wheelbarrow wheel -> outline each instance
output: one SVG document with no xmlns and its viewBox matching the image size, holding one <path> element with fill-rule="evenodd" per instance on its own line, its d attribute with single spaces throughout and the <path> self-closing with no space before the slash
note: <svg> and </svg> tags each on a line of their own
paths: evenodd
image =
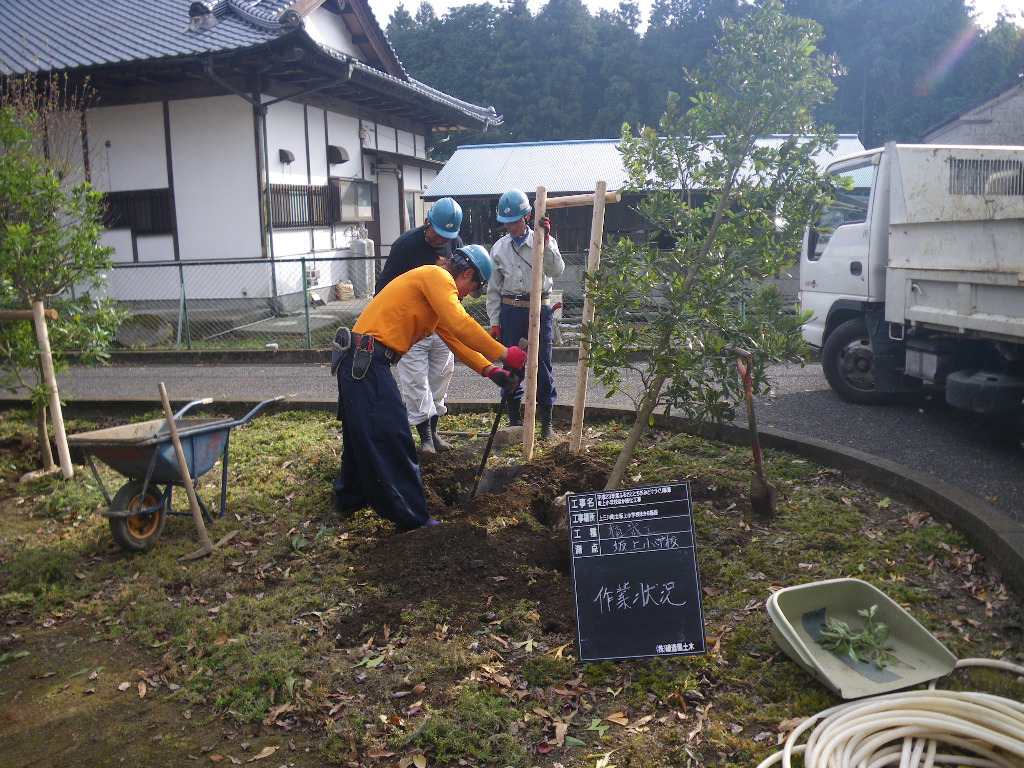
<svg viewBox="0 0 1024 768">
<path fill-rule="evenodd" d="M 122 517 L 112 517 L 108 519 L 109 526 L 112 536 L 121 548 L 130 551 L 143 551 L 159 538 L 166 522 L 167 510 L 162 506 L 153 511 Z M 160 504 L 159 496 L 155 493 L 152 485 L 144 492 L 144 482 L 133 480 L 124 485 L 115 495 L 112 502 L 112 509 L 129 511 L 150 509 Z"/>
</svg>

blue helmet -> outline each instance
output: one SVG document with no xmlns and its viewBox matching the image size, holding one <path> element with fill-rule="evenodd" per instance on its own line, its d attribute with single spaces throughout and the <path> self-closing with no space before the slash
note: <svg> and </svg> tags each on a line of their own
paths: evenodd
<svg viewBox="0 0 1024 768">
<path fill-rule="evenodd" d="M 482 278 L 480 282 L 487 282 L 493 274 L 493 262 L 486 248 L 476 244 L 469 244 L 455 250 L 452 258 L 455 263 L 462 266 L 474 268 L 478 274 Z"/>
<path fill-rule="evenodd" d="M 448 239 L 454 239 L 459 235 L 463 217 L 462 207 L 451 196 L 437 200 L 427 213 L 427 219 L 438 234 Z"/>
<path fill-rule="evenodd" d="M 501 223 L 508 223 L 516 221 L 522 218 L 531 212 L 532 208 L 525 193 L 517 189 L 513 189 L 503 194 L 499 200 L 497 207 L 497 220 Z"/>
</svg>

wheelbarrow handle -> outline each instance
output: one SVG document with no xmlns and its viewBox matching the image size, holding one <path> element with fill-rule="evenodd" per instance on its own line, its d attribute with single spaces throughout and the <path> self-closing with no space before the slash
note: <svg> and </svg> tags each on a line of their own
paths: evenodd
<svg viewBox="0 0 1024 768">
<path fill-rule="evenodd" d="M 249 412 L 243 417 L 236 422 L 236 425 L 242 425 L 248 422 L 260 412 L 264 408 L 269 405 L 286 399 L 289 397 L 293 397 L 295 395 L 290 395 L 286 396 L 283 395 L 264 400 L 258 404 Z"/>
<path fill-rule="evenodd" d="M 183 416 L 188 411 L 195 406 L 209 404 L 213 402 L 213 398 L 207 398 L 191 401 L 184 406 L 174 414 L 174 418 L 177 419 Z"/>
</svg>

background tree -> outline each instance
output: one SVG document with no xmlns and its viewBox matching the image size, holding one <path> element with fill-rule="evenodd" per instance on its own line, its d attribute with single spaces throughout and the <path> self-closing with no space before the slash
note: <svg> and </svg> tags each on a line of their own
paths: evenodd
<svg viewBox="0 0 1024 768">
<path fill-rule="evenodd" d="M 87 362 L 103 357 L 121 317 L 107 302 L 92 299 L 88 290 L 103 281 L 112 249 L 100 245 L 102 196 L 81 178 L 81 163 L 75 161 L 77 136 L 85 101 L 82 94 L 69 92 L 65 80 L 25 78 L 6 78 L 0 85 L 0 307 L 7 309 L 31 309 L 36 301 L 58 311 L 58 319 L 50 324 L 49 331 L 54 367 L 59 372 L 67 369 L 67 352 L 82 351 Z M 12 391 L 19 386 L 28 390 L 36 407 L 45 469 L 53 468 L 46 425 L 45 406 L 50 394 L 40 371 L 40 352 L 30 323 L 7 324 L 0 339 L 0 386 Z"/>
<path fill-rule="evenodd" d="M 778 2 L 771 0 L 744 21 L 728 21 L 704 72 L 690 77 L 695 95 L 690 109 L 683 114 L 679 96 L 672 94 L 658 127 L 622 128 L 622 151 L 632 190 L 647 192 L 639 211 L 672 243 L 666 247 L 622 240 L 607 250 L 596 274 L 587 274 L 587 286 L 596 303 L 597 319 L 583 330 L 591 342 L 591 365 L 599 379 L 613 390 L 621 389 L 622 371 L 634 370 L 643 386 L 635 395 L 637 417 L 608 481 L 608 488 L 618 487 L 656 407 L 676 409 L 692 419 L 722 421 L 733 416 L 734 348 L 742 347 L 755 355 L 754 383 L 758 391 L 765 390 L 764 361 L 794 354 L 801 348 L 800 327 L 805 318 L 784 311 L 778 291 L 764 284 L 794 260 L 805 222 L 829 186 L 813 158 L 835 142 L 833 130 L 815 125 L 812 112 L 832 95 L 836 66 L 814 48 L 822 29 L 817 23 L 784 15 Z M 781 133 L 789 137 L 765 144 L 757 139 Z"/>
</svg>

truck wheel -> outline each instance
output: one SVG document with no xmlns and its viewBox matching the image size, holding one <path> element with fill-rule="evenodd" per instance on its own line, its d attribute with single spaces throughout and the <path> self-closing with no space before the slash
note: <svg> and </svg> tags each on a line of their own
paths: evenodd
<svg viewBox="0 0 1024 768">
<path fill-rule="evenodd" d="M 110 517 L 108 523 L 112 536 L 121 548 L 128 551 L 142 551 L 159 538 L 166 522 L 167 510 L 162 506 L 155 511 L 123 517 Z M 133 480 L 122 487 L 112 499 L 112 510 L 126 510 L 147 509 L 160 504 L 159 495 L 155 494 L 152 483 L 143 495 L 143 481 Z"/>
<path fill-rule="evenodd" d="M 946 381 L 946 401 L 951 406 L 978 413 L 1011 415 L 1024 413 L 1024 379 L 999 373 L 981 370 L 960 370 L 948 375 Z"/>
<path fill-rule="evenodd" d="M 824 374 L 831 388 L 843 399 L 854 404 L 880 404 L 887 401 L 887 397 L 875 391 L 875 380 L 872 348 L 865 321 L 859 318 L 844 322 L 827 338 L 822 353 L 822 365 Z"/>
</svg>

